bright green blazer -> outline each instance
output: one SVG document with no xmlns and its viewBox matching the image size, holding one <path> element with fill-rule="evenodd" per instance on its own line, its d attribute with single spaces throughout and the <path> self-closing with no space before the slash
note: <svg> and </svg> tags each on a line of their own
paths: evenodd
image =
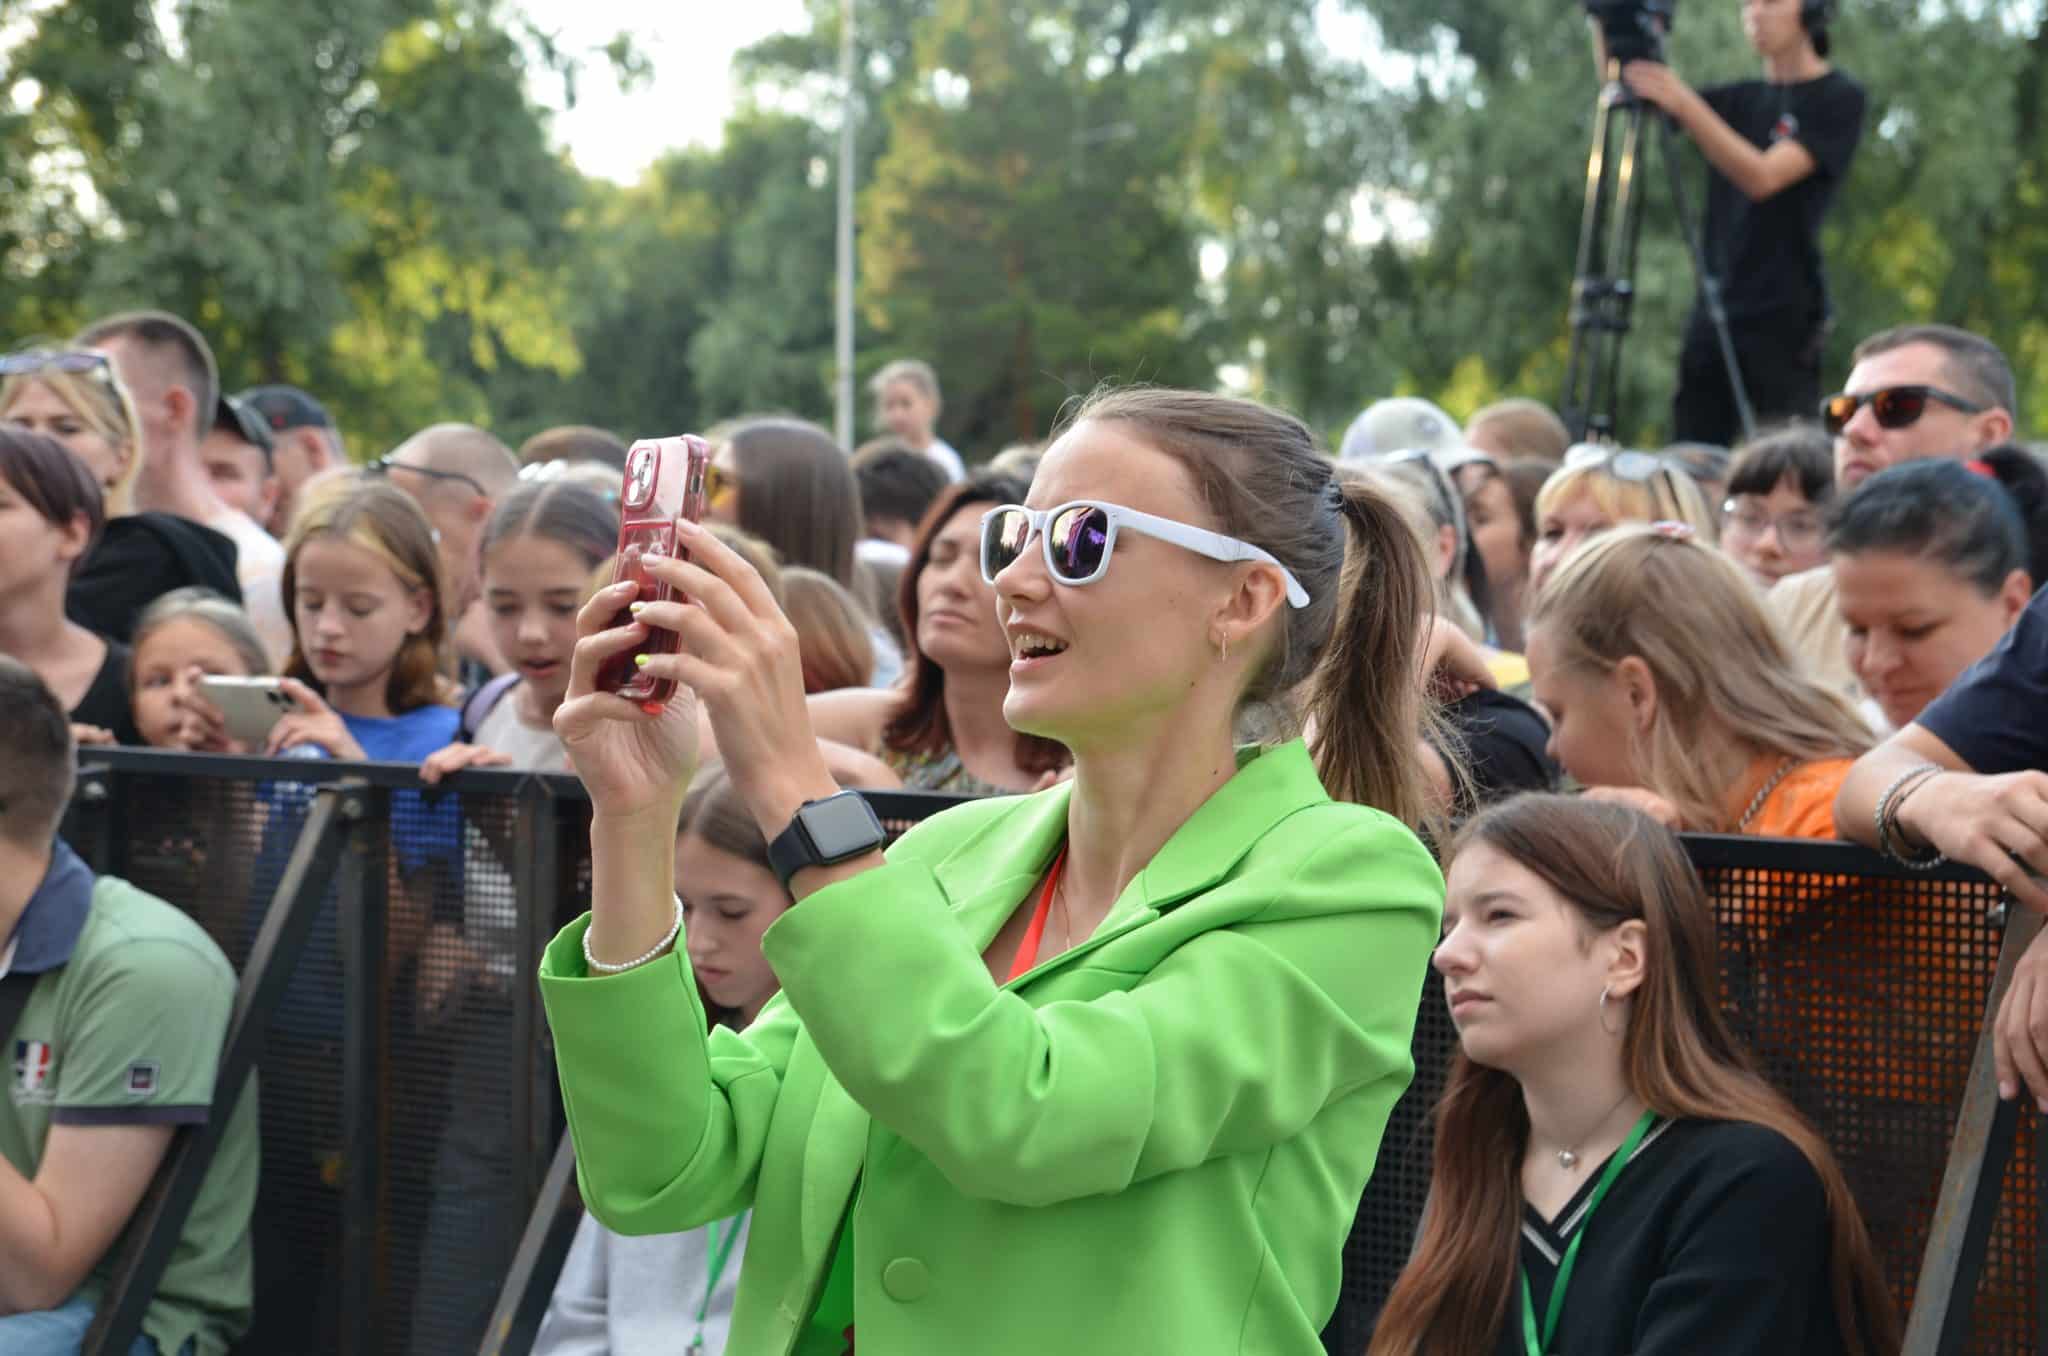
<svg viewBox="0 0 2048 1356">
<path fill-rule="evenodd" d="M 1299 741 L 1254 756 L 1180 828 L 1126 889 L 1093 937 L 1003 987 L 993 983 L 981 953 L 1042 878 L 1065 837 L 1070 787 L 974 803 L 936 816 L 901 838 L 882 866 L 813 894 L 773 924 L 762 943 L 783 991 L 744 1032 L 710 1031 L 684 950 L 618 976 L 590 977 L 581 952 L 586 917 L 550 945 L 540 973 L 585 1203 L 603 1224 L 626 1235 L 681 1231 L 754 1208 L 728 1348 L 736 1356 L 791 1352 L 813 1309 L 849 1217 L 859 1349 L 884 1356 L 1311 1353 L 1339 1295 L 1340 1256 L 1392 1107 L 1412 1076 L 1410 1042 L 1424 973 L 1440 926 L 1443 878 L 1410 830 L 1380 811 L 1330 801 Z"/>
</svg>

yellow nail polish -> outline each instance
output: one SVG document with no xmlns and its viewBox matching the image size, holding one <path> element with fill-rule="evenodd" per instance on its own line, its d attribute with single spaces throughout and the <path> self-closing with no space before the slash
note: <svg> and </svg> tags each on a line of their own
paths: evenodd
<svg viewBox="0 0 2048 1356">
<path fill-rule="evenodd" d="M 650 662 L 650 656 L 643 653 L 635 656 L 634 661 L 636 667 L 644 668 Z"/>
<path fill-rule="evenodd" d="M 646 607 L 645 603 L 636 601 L 630 604 L 629 611 L 636 616 L 643 612 Z"/>
</svg>

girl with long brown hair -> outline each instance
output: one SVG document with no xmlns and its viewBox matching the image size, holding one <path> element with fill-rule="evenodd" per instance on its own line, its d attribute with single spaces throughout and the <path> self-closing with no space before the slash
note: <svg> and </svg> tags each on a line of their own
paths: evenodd
<svg viewBox="0 0 2048 1356">
<path fill-rule="evenodd" d="M 1672 834 L 1638 811 L 1582 798 L 1530 794 L 1473 818 L 1453 843 L 1442 940 L 1434 956 L 1461 1045 L 1438 1108 L 1432 1189 L 1417 1249 L 1383 1308 L 1369 1356 L 1679 1355 L 1713 1351 L 1857 1356 L 1898 1351 L 1898 1323 L 1868 1235 L 1831 1151 L 1784 1097 L 1757 1075 L 1719 1010 L 1714 926 L 1704 888 Z"/>
</svg>

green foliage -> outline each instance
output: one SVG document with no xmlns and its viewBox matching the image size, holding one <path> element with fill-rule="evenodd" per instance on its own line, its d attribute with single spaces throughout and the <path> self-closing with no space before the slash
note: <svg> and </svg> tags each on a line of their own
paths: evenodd
<svg viewBox="0 0 2048 1356">
<path fill-rule="evenodd" d="M 59 336 L 110 308 L 161 304 L 197 319 L 216 343 L 228 383 L 295 380 L 329 399 L 366 452 L 439 418 L 487 421 L 512 442 L 556 422 L 663 434 L 762 409 L 830 417 L 840 3 L 810 0 L 808 26 L 740 54 L 747 94 L 717 148 L 675 151 L 629 188 L 582 178 L 555 152 L 531 89 L 545 79 L 573 100 L 586 66 L 631 83 L 651 75 L 627 38 L 577 54 L 525 21 L 513 0 L 0 0 L 0 169 L 0 336 Z M 856 81 L 860 368 L 912 353 L 936 361 L 948 390 L 944 432 L 975 457 L 1047 430 L 1065 400 L 1105 379 L 1240 385 L 1290 405 L 1332 432 L 1378 395 L 1421 392 L 1460 413 L 1504 393 L 1557 395 L 1594 94 L 1588 37 L 1577 6 L 1503 0 L 862 0 Z M 1856 337 L 1887 324 L 1938 317 L 1984 330 L 2008 348 L 2029 401 L 2048 399 L 2047 34 L 2038 0 L 2003 6 L 1862 0 L 1836 28 L 1837 59 L 1872 92 L 1872 123 L 1825 238 L 1839 320 L 1827 371 L 1837 378 Z M 1622 428 L 1645 442 L 1660 430 L 1692 284 L 1658 148 L 1652 157 Z M 1683 5 L 1673 61 L 1696 84 L 1754 74 L 1733 4 Z M 1672 141 L 1697 204 L 1698 153 Z"/>
</svg>

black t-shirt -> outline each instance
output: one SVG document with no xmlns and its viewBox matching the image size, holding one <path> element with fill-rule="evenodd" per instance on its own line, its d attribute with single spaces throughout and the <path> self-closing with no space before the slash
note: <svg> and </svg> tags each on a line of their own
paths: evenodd
<svg viewBox="0 0 2048 1356">
<path fill-rule="evenodd" d="M 1583 1209 L 1605 1164 L 1588 1171 L 1582 1188 L 1551 1223 L 1525 1204 L 1518 1256 L 1529 1278 L 1539 1329 L 1563 1252 L 1577 1229 L 1586 1228 L 1551 1350 L 1576 1356 L 1692 1356 L 1707 1352 L 1740 1352 L 1747 1356 L 1832 1356 L 1845 1350 L 1831 1290 L 1829 1218 L 1821 1180 L 1795 1145 L 1774 1131 L 1744 1123 L 1681 1120 L 1654 1127 L 1588 1224 Z M 1494 1349 L 1501 1356 L 1526 1356 L 1519 1282 Z"/>
<path fill-rule="evenodd" d="M 140 739 L 132 721 L 129 685 L 131 654 L 128 646 L 108 638 L 106 655 L 99 670 L 78 703 L 69 714 L 73 722 L 97 726 L 109 730 L 122 745 L 139 743 Z"/>
<path fill-rule="evenodd" d="M 1462 751 L 1471 776 L 1470 797 L 1462 797 L 1456 811 L 1460 817 L 1523 790 L 1555 790 L 1560 772 L 1545 751 L 1551 731 L 1540 714 L 1530 705 L 1506 693 L 1490 689 L 1482 689 L 1443 708 L 1446 722 L 1463 743 Z"/>
<path fill-rule="evenodd" d="M 1915 723 L 1934 734 L 1976 774 L 1996 775 L 2025 770 L 2048 771 L 2048 585 L 2035 595 L 1997 646 L 1924 709 Z"/>
<path fill-rule="evenodd" d="M 1866 100 L 1863 88 L 1838 70 L 1815 79 L 1787 85 L 1748 81 L 1702 90 L 1705 101 L 1727 123 L 1762 151 L 1787 138 L 1800 142 L 1814 158 L 1817 167 L 1808 177 L 1761 202 L 1751 202 L 1726 176 L 1708 167 L 1704 242 L 1706 261 L 1719 282 L 1730 319 L 1807 326 L 1817 324 L 1828 308 L 1818 234 L 1822 219 L 1847 171 L 1862 134 Z"/>
<path fill-rule="evenodd" d="M 97 544 L 75 572 L 67 591 L 66 610 L 71 620 L 102 635 L 126 643 L 142 611 L 157 598 L 177 588 L 194 585 L 208 587 L 239 604 L 243 601 L 237 578 L 238 550 L 232 538 L 188 519 L 162 512 L 144 512 L 109 520 Z"/>
</svg>

